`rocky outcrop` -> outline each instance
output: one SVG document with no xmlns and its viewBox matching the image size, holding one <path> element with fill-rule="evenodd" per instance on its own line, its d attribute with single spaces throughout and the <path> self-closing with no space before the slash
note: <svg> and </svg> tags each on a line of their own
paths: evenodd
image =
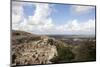
<svg viewBox="0 0 100 67">
<path fill-rule="evenodd" d="M 22 31 L 17 31 L 13 30 L 12 33 L 12 42 L 11 49 L 12 53 L 11 51 L 12 57 L 12 66 L 21 65 L 25 65 L 40 64 L 49 64 L 58 62 L 63 61 L 61 60 L 67 61 L 69 60 L 68 58 L 73 58 L 72 56 L 72 52 L 70 51 L 69 50 L 68 46 L 66 50 L 65 44 L 60 41 L 56 40 L 53 38 L 46 36 L 41 36 L 29 33 Z M 64 46 L 64 50 L 63 48 Z M 67 60 L 66 59 L 67 57 Z"/>
<path fill-rule="evenodd" d="M 35 64 L 48 64 L 53 62 L 48 61 L 51 59 L 55 56 L 57 56 L 57 50 L 55 45 L 53 45 L 53 39 L 51 39 L 45 36 L 41 36 L 33 35 L 32 34 L 20 31 L 13 31 L 12 34 L 12 64 L 15 65 L 20 65 Z"/>
</svg>

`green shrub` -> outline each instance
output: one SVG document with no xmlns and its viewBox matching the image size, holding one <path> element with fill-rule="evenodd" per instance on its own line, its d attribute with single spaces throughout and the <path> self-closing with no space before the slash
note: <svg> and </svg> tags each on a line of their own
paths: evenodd
<svg viewBox="0 0 100 67">
<path fill-rule="evenodd" d="M 83 44 L 81 44 L 77 46 L 78 47 L 74 49 L 74 51 L 76 55 L 75 61 L 91 61 L 96 60 L 96 46 L 95 42 L 91 42 L 87 41 Z"/>
<path fill-rule="evenodd" d="M 75 56 L 74 54 L 71 50 L 69 46 L 64 46 L 64 44 L 61 44 L 57 46 L 58 56 L 57 56 L 51 60 L 52 62 L 57 63 L 67 62 L 71 62 L 72 58 L 73 60 Z"/>
</svg>

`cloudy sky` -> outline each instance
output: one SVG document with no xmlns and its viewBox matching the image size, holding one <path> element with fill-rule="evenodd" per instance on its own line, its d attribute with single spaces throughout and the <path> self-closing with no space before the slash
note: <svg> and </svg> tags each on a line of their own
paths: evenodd
<svg viewBox="0 0 100 67">
<path fill-rule="evenodd" d="M 88 35 L 95 34 L 95 7 L 93 6 L 88 6 L 76 5 L 60 4 L 54 4 L 40 3 L 24 2 L 17 2 L 13 1 L 12 4 L 12 29 L 16 30 L 20 30 L 29 32 L 37 34 L 67 34 L 65 35 L 70 34 L 74 34 L 79 35 L 77 34 L 81 35 L 79 34 Z"/>
</svg>

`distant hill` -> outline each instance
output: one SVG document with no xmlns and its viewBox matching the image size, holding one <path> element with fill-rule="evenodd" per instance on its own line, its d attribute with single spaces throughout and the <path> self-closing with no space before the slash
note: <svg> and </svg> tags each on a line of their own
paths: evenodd
<svg viewBox="0 0 100 67">
<path fill-rule="evenodd" d="M 61 39 L 74 38 L 95 38 L 95 35 L 47 35 L 47 36 L 56 38 L 57 39 Z"/>
</svg>

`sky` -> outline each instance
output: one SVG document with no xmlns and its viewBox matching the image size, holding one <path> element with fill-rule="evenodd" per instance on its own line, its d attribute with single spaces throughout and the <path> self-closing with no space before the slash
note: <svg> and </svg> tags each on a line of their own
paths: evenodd
<svg viewBox="0 0 100 67">
<path fill-rule="evenodd" d="M 71 34 L 72 35 L 94 35 L 95 33 L 95 7 L 93 6 L 76 5 L 66 4 L 62 4 L 46 3 L 42 3 L 26 2 L 22 2 L 12 1 L 12 29 L 15 30 L 20 30 L 30 32 L 36 34 L 54 34 L 67 35 Z"/>
</svg>

